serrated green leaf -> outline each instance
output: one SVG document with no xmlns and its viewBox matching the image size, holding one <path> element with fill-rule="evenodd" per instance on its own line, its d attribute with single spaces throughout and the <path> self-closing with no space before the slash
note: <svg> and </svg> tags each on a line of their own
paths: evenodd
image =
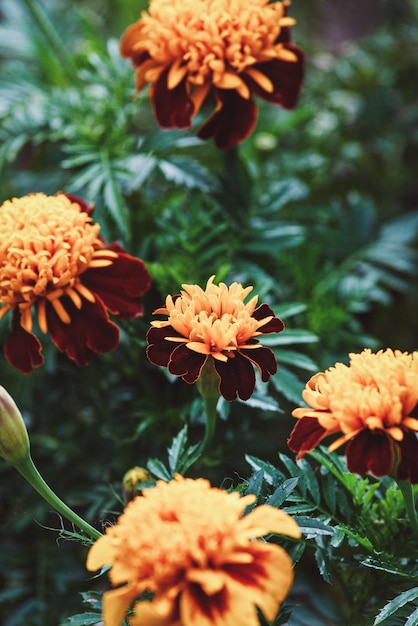
<svg viewBox="0 0 418 626">
<path fill-rule="evenodd" d="M 418 581 L 417 577 L 411 576 L 411 573 L 403 568 L 398 567 L 390 563 L 372 557 L 368 557 L 362 561 L 362 565 L 370 568 L 375 569 L 399 576 L 405 578 L 407 578 Z"/>
<path fill-rule="evenodd" d="M 280 460 L 286 468 L 291 477 L 297 477 L 301 476 L 301 470 L 293 460 L 291 459 L 286 455 L 282 453 L 278 454 Z"/>
<path fill-rule="evenodd" d="M 394 614 L 398 609 L 402 607 L 406 604 L 418 598 L 418 587 L 415 587 L 402 593 L 385 605 L 378 614 L 372 626 L 377 626 L 390 616 Z"/>
<path fill-rule="evenodd" d="M 315 559 L 320 573 L 323 578 L 327 583 L 332 584 L 332 575 L 329 562 L 326 557 L 323 550 L 317 549 L 315 552 Z"/>
<path fill-rule="evenodd" d="M 285 480 L 282 484 L 278 486 L 270 497 L 266 503 L 277 508 L 281 506 L 282 504 L 293 491 L 297 484 L 299 479 L 297 477 Z"/>
<path fill-rule="evenodd" d="M 187 426 L 184 426 L 182 430 L 173 438 L 171 446 L 167 449 L 168 457 L 169 467 L 171 471 L 172 475 L 177 471 L 177 467 L 180 459 L 184 452 L 187 441 Z"/>
<path fill-rule="evenodd" d="M 409 616 L 406 622 L 405 621 L 405 626 L 418 626 L 418 608 L 416 608 Z"/>
<path fill-rule="evenodd" d="M 263 345 L 271 347 L 286 345 L 309 343 L 315 343 L 319 340 L 318 336 L 311 332 L 303 329 L 286 329 L 283 332 L 276 336 L 263 336 Z"/>
<path fill-rule="evenodd" d="M 348 537 L 353 540 L 357 543 L 362 546 L 368 551 L 373 551 L 373 545 L 369 539 L 359 534 L 357 531 L 345 524 L 339 524 L 336 528 L 341 530 Z"/>
<path fill-rule="evenodd" d="M 325 471 L 323 471 L 321 479 L 321 492 L 326 504 L 333 515 L 334 515 L 336 511 L 337 501 L 336 492 L 337 494 L 336 483 L 333 475 Z"/>
<path fill-rule="evenodd" d="M 245 491 L 245 495 L 254 494 L 258 500 L 260 496 L 263 485 L 264 477 L 264 473 L 262 469 L 260 469 L 253 474 L 248 481 L 247 487 Z M 249 504 L 246 510 L 247 512 L 251 511 L 255 507 L 257 503 Z"/>
<path fill-rule="evenodd" d="M 297 465 L 301 468 L 301 473 L 300 482 L 304 481 L 307 487 L 308 491 L 311 495 L 316 505 L 320 505 L 321 497 L 319 485 L 314 473 L 314 471 L 310 464 L 303 457 L 301 460 L 297 461 Z"/>
<path fill-rule="evenodd" d="M 102 620 L 101 613 L 84 613 L 80 614 L 67 618 L 64 622 L 62 622 L 61 626 L 88 626 L 96 624 Z"/>
<path fill-rule="evenodd" d="M 164 464 L 158 459 L 154 458 L 155 459 L 149 459 L 147 463 L 147 468 L 152 475 L 167 482 L 171 480 L 172 476 Z"/>
<path fill-rule="evenodd" d="M 278 373 L 271 378 L 271 382 L 276 389 L 280 393 L 288 400 L 293 403 L 300 404 L 302 397 L 302 392 L 305 385 L 294 373 L 285 367 L 279 365 Z"/>
<path fill-rule="evenodd" d="M 298 302 L 292 302 L 281 305 L 275 305 L 274 310 L 277 317 L 279 317 L 285 321 L 289 318 L 299 314 L 305 312 L 307 308 L 306 304 Z"/>
<path fill-rule="evenodd" d="M 334 528 L 322 521 L 317 519 L 303 516 L 294 516 L 294 520 L 297 522 L 300 527 L 302 534 L 306 535 L 306 538 L 313 538 L 318 535 L 334 535 Z"/>
<path fill-rule="evenodd" d="M 129 230 L 129 212 L 113 173 L 109 167 L 106 181 L 103 187 L 103 197 L 105 205 L 119 230 L 127 242 L 131 236 Z"/>
<path fill-rule="evenodd" d="M 276 353 L 280 363 L 286 363 L 293 366 L 312 372 L 318 372 L 318 366 L 311 358 L 304 354 L 295 351 L 279 349 Z"/>
<path fill-rule="evenodd" d="M 277 412 L 281 408 L 277 401 L 272 398 L 268 396 L 262 396 L 256 393 L 254 393 L 249 399 L 245 401 L 246 405 L 265 411 Z"/>
<path fill-rule="evenodd" d="M 298 504 L 290 506 L 284 506 L 283 509 L 285 512 L 291 515 L 298 515 L 317 512 L 317 507 L 311 504 L 303 503 Z"/>
<path fill-rule="evenodd" d="M 245 455 L 245 459 L 255 471 L 262 470 L 264 474 L 264 480 L 270 485 L 275 485 L 280 480 L 282 476 L 278 469 L 268 462 L 259 459 L 250 455 Z"/>
</svg>

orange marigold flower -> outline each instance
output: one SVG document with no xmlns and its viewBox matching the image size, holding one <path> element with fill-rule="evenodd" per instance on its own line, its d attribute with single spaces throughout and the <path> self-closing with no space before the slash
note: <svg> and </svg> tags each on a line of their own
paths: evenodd
<svg viewBox="0 0 418 626">
<path fill-rule="evenodd" d="M 118 587 L 105 594 L 103 605 L 104 626 L 120 626 L 127 610 L 134 604 L 134 615 L 128 619 L 131 626 L 225 626 L 233 624 L 244 626 L 258 626 L 257 606 L 271 622 L 294 582 L 291 558 L 279 545 L 255 540 L 269 533 L 275 533 L 297 538 L 301 536 L 299 527 L 289 515 L 268 505 L 257 506 L 249 515 L 244 515 L 245 507 L 256 500 L 255 495 L 241 497 L 235 492 L 230 493 L 214 487 L 205 479 L 187 479 L 177 476 L 170 484 L 159 480 L 155 487 L 147 490 L 130 502 L 116 524 L 106 529 L 106 533 L 90 549 L 87 560 L 87 569 L 94 571 L 105 565 L 112 565 L 109 574 L 112 585 Z"/>
<path fill-rule="evenodd" d="M 120 318 L 130 318 L 143 314 L 141 296 L 149 289 L 150 277 L 147 269 L 142 261 L 129 255 L 117 244 L 106 246 L 99 234 L 100 226 L 94 223 L 91 216 L 92 209 L 85 201 L 70 194 L 47 196 L 42 193 L 36 193 L 6 201 L 0 207 L 0 318 L 12 310 L 12 331 L 4 346 L 4 354 L 11 365 L 24 373 L 29 373 L 43 362 L 40 342 L 32 331 L 34 316 L 41 331 L 49 334 L 56 346 L 80 365 L 88 363 L 94 354 L 113 351 L 119 343 L 119 329 L 109 319 L 107 310 Z"/>
<path fill-rule="evenodd" d="M 180 377 L 189 384 L 196 383 L 208 358 L 212 359 L 215 370 L 220 380 L 219 391 L 226 400 L 233 401 L 238 397 L 246 401 L 253 393 L 255 386 L 255 376 L 253 363 L 257 368 L 264 383 L 277 371 L 277 363 L 273 352 L 259 343 L 257 338 L 264 334 L 282 332 L 284 324 L 265 303 L 256 308 L 258 297 L 254 296 L 248 303 L 244 302 L 252 287 L 243 288 L 241 284 L 235 283 L 228 287 L 225 283 L 213 284 L 214 275 L 208 281 L 205 290 L 196 285 L 184 285 L 180 295 L 167 296 L 165 306 L 157 309 L 154 314 L 168 315 L 167 321 L 152 321 L 152 327 L 147 334 L 147 356 L 154 365 L 167 367 L 170 373 Z"/>
<path fill-rule="evenodd" d="M 158 124 L 164 128 L 189 128 L 193 117 L 208 99 L 214 97 L 216 104 L 215 110 L 197 133 L 202 140 L 213 136 L 218 149 L 230 148 L 245 139 L 252 131 L 256 122 L 257 108 L 252 96 L 256 95 L 271 103 L 290 109 L 295 108 L 304 73 L 304 56 L 302 51 L 290 42 L 290 28 L 296 21 L 286 15 L 288 1 L 269 3 L 269 0 L 150 0 L 148 12 L 143 11 L 139 20 L 126 30 L 121 40 L 121 54 L 130 59 L 136 68 L 136 86 L 138 91 L 151 83 L 151 97 Z"/>
<path fill-rule="evenodd" d="M 350 366 L 339 363 L 325 371 L 315 374 L 306 385 L 303 397 L 309 408 L 296 408 L 292 414 L 299 420 L 291 433 L 288 446 L 301 457 L 308 451 L 316 447 L 321 440 L 331 434 L 342 433 L 329 447 L 331 451 L 348 442 L 346 449 L 347 464 L 350 471 L 363 475 L 369 472 L 377 476 L 390 475 L 395 469 L 397 479 L 418 483 L 418 418 L 411 416 L 418 404 L 418 351 L 411 354 L 389 349 L 375 353 L 366 348 L 361 354 L 350 354 Z"/>
</svg>

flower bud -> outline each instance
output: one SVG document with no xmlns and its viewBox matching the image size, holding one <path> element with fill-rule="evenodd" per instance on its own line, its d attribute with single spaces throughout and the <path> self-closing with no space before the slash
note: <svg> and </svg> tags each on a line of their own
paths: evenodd
<svg viewBox="0 0 418 626">
<path fill-rule="evenodd" d="M 29 453 L 29 437 L 21 414 L 13 399 L 4 388 L 0 385 L 0 456 L 11 463 L 17 465 L 27 457 Z"/>
<path fill-rule="evenodd" d="M 128 502 L 134 498 L 141 493 L 141 485 L 144 483 L 150 483 L 152 480 L 150 473 L 145 469 L 141 467 L 134 467 L 126 472 L 123 478 L 123 491 L 126 502 Z"/>
</svg>

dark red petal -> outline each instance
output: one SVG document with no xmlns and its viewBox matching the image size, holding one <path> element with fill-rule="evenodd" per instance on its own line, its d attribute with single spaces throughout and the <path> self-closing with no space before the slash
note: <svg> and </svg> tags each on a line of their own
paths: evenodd
<svg viewBox="0 0 418 626">
<path fill-rule="evenodd" d="M 283 29 L 282 27 L 280 33 L 275 42 L 276 44 L 279 43 L 290 43 L 291 39 L 291 28 L 289 27 L 284 27 Z M 287 15 L 287 10 L 286 13 Z"/>
<path fill-rule="evenodd" d="M 272 93 L 267 92 L 263 89 L 254 81 L 250 77 L 246 77 L 245 79 L 253 93 L 267 101 L 281 106 L 287 109 L 292 109 L 296 106 L 304 75 L 304 53 L 299 47 L 287 43 L 284 47 L 294 53 L 297 57 L 297 61 L 292 62 L 275 59 L 262 63 L 255 64 L 253 67 L 263 73 L 272 81 L 274 88 Z"/>
<path fill-rule="evenodd" d="M 288 445 L 291 450 L 298 453 L 297 458 L 301 458 L 305 453 L 316 447 L 327 434 L 327 430 L 325 429 L 319 424 L 317 419 L 312 417 L 303 417 L 297 421 L 297 422 L 291 433 L 288 441 Z"/>
<path fill-rule="evenodd" d="M 259 330 L 262 334 L 274 333 L 278 333 L 284 330 L 284 322 L 279 318 L 275 317 L 274 313 L 270 307 L 266 304 L 262 304 L 253 311 L 252 317 L 259 321 L 260 320 L 271 316 L 274 318 L 266 324 L 262 326 Z"/>
<path fill-rule="evenodd" d="M 393 467 L 394 459 L 394 454 L 393 441 L 383 430 L 374 430 L 364 429 L 347 444 L 346 451 L 347 464 L 348 468 L 351 472 L 363 475 L 369 472 L 378 477 L 389 475 Z"/>
<path fill-rule="evenodd" d="M 197 135 L 200 139 L 207 140 L 213 136 L 216 146 L 220 149 L 226 149 L 234 146 L 242 141 L 251 134 L 256 124 L 257 112 L 257 107 L 252 98 L 246 99 L 242 98 L 235 90 L 227 90 L 215 89 L 215 95 L 218 104 L 214 112 L 198 131 Z"/>
<path fill-rule="evenodd" d="M 70 201 L 70 202 L 78 204 L 80 207 L 82 212 L 84 212 L 91 216 L 92 213 L 94 208 L 94 204 L 88 203 L 83 199 L 78 196 L 71 193 L 66 193 L 64 194 Z"/>
<path fill-rule="evenodd" d="M 157 122 L 163 128 L 189 128 L 191 125 L 191 119 L 194 113 L 194 105 L 187 92 L 186 87 L 186 82 L 184 79 L 175 89 L 167 89 L 167 77 L 170 67 L 162 72 L 157 80 L 154 84 L 151 91 L 151 97 Z"/>
<path fill-rule="evenodd" d="M 146 337 L 147 343 L 149 344 L 146 352 L 149 360 L 152 364 L 159 366 L 167 367 L 171 354 L 179 345 L 175 342 L 165 340 L 166 336 L 175 337 L 181 337 L 171 326 L 166 326 L 161 328 L 151 327 L 148 331 Z"/>
<path fill-rule="evenodd" d="M 255 387 L 255 375 L 252 363 L 246 358 L 238 353 L 234 352 L 234 357 L 229 359 L 225 362 L 214 359 L 214 366 L 221 380 L 219 388 L 221 394 L 227 401 L 232 402 L 238 397 L 243 400 L 248 400 L 251 396 Z"/>
<path fill-rule="evenodd" d="M 37 337 L 20 326 L 20 315 L 18 310 L 14 310 L 12 320 L 12 330 L 10 335 L 4 344 L 3 348 L 5 357 L 11 366 L 20 371 L 26 374 L 31 373 L 35 367 L 42 365 L 44 361 L 41 351 L 42 347 Z"/>
<path fill-rule="evenodd" d="M 258 347 L 260 348 L 246 350 L 245 348 L 240 349 L 239 353 L 254 363 L 257 367 L 263 382 L 267 382 L 272 374 L 273 376 L 277 371 L 277 362 L 274 353 L 268 347 Z"/>
<path fill-rule="evenodd" d="M 81 278 L 83 284 L 93 293 L 98 295 L 106 307 L 115 315 L 122 319 L 132 318 L 143 314 L 143 306 L 141 296 L 149 289 L 151 278 L 143 261 L 118 250 L 118 257 L 114 259 L 112 265 L 106 267 L 86 269 Z M 114 249 L 110 245 L 108 249 Z"/>
<path fill-rule="evenodd" d="M 186 347 L 184 344 L 177 345 L 176 349 L 171 353 L 171 357 L 168 365 L 168 369 L 170 373 L 177 376 L 181 376 L 184 381 L 190 384 L 195 383 L 199 377 L 202 369 L 208 357 L 207 356 L 193 351 Z"/>
<path fill-rule="evenodd" d="M 49 333 L 53 341 L 60 351 L 64 352 L 80 366 L 87 364 L 96 353 L 104 353 L 112 351 L 119 345 L 119 331 L 116 325 L 109 320 L 103 304 L 98 297 L 94 303 L 84 300 L 81 309 L 77 309 L 69 298 L 62 298 L 61 302 L 71 318 L 71 324 L 64 324 L 56 314 L 51 304 L 47 303 L 46 310 Z"/>
<path fill-rule="evenodd" d="M 404 434 L 404 440 L 397 442 L 400 458 L 397 467 L 396 475 L 398 480 L 408 480 L 413 484 L 418 484 L 418 441 L 417 434 L 413 432 L 408 432 Z"/>
</svg>

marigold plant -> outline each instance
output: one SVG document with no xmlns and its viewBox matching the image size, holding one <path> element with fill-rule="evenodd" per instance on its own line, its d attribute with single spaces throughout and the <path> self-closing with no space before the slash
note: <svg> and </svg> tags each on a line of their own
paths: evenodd
<svg viewBox="0 0 418 626">
<path fill-rule="evenodd" d="M 12 331 L 4 346 L 4 354 L 13 367 L 27 374 L 43 363 L 40 342 L 33 332 L 34 317 L 42 333 L 48 333 L 56 346 L 79 365 L 87 364 L 94 354 L 113 351 L 119 343 L 119 329 L 109 318 L 107 310 L 120 318 L 131 318 L 142 314 L 143 308 L 141 297 L 149 288 L 150 276 L 143 261 L 129 255 L 117 244 L 106 245 L 99 233 L 100 227 L 91 217 L 92 209 L 85 201 L 69 194 L 46 195 L 40 192 L 6 201 L 0 207 L 0 318 L 12 311 Z"/>
<path fill-rule="evenodd" d="M 389 349 L 373 353 L 369 348 L 358 354 L 350 354 L 350 365 L 339 363 L 324 372 L 316 373 L 306 385 L 303 397 L 308 406 L 295 409 L 292 414 L 299 420 L 291 433 L 288 446 L 301 457 L 314 448 L 327 436 L 340 433 L 339 437 L 328 447 L 331 452 L 347 442 L 346 452 L 347 464 L 350 471 L 363 475 L 369 472 L 379 477 L 394 473 L 397 479 L 418 483 L 418 419 L 412 415 L 418 405 L 418 351 L 411 354 Z"/>
<path fill-rule="evenodd" d="M 255 495 L 241 496 L 211 486 L 206 479 L 187 479 L 178 475 L 169 484 L 162 481 L 130 502 L 116 524 L 106 529 L 106 534 L 93 545 L 88 554 L 87 568 L 93 571 L 105 565 L 112 565 L 109 574 L 112 585 L 116 588 L 105 593 L 103 604 L 104 626 L 119 626 L 129 608 L 134 604 L 134 615 L 128 618 L 131 626 L 162 626 L 175 625 L 224 626 L 231 624 L 254 626 L 258 625 L 257 606 L 269 621 L 273 620 L 292 586 L 293 570 L 290 556 L 278 545 L 256 539 L 272 532 L 295 538 L 300 538 L 300 529 L 294 520 L 284 512 L 267 505 L 256 507 L 249 515 L 243 515 L 247 506 L 255 501 Z"/>
<path fill-rule="evenodd" d="M 257 108 L 252 95 L 292 110 L 296 105 L 304 73 L 304 55 L 298 47 L 290 43 L 290 28 L 296 21 L 287 15 L 288 1 L 270 3 L 265 0 L 151 0 L 148 11 L 142 12 L 140 19 L 126 30 L 121 40 L 121 54 L 130 59 L 136 68 L 136 85 L 138 92 L 151 83 L 151 99 L 158 124 L 164 128 L 188 128 L 203 104 L 214 100 L 216 108 L 197 133 L 202 140 L 213 136 L 218 148 L 229 148 L 244 140 L 252 131 L 256 122 Z"/>
<path fill-rule="evenodd" d="M 168 295 L 164 306 L 157 309 L 153 313 L 169 316 L 167 320 L 151 322 L 152 327 L 147 334 L 147 356 L 154 365 L 167 367 L 170 373 L 180 377 L 189 384 L 195 383 L 199 378 L 205 365 L 210 359 L 219 378 L 219 391 L 226 400 L 233 401 L 238 397 L 246 401 L 253 393 L 255 386 L 254 364 L 257 368 L 263 381 L 267 382 L 277 370 L 277 363 L 273 352 L 258 342 L 258 338 L 264 334 L 281 332 L 284 328 L 283 322 L 275 316 L 270 307 L 265 303 L 256 308 L 258 297 L 254 296 L 245 304 L 245 299 L 253 288 L 234 283 L 228 287 L 225 283 L 213 284 L 213 275 L 208 281 L 205 290 L 199 286 L 183 284 L 181 294 L 173 296 Z"/>
</svg>

